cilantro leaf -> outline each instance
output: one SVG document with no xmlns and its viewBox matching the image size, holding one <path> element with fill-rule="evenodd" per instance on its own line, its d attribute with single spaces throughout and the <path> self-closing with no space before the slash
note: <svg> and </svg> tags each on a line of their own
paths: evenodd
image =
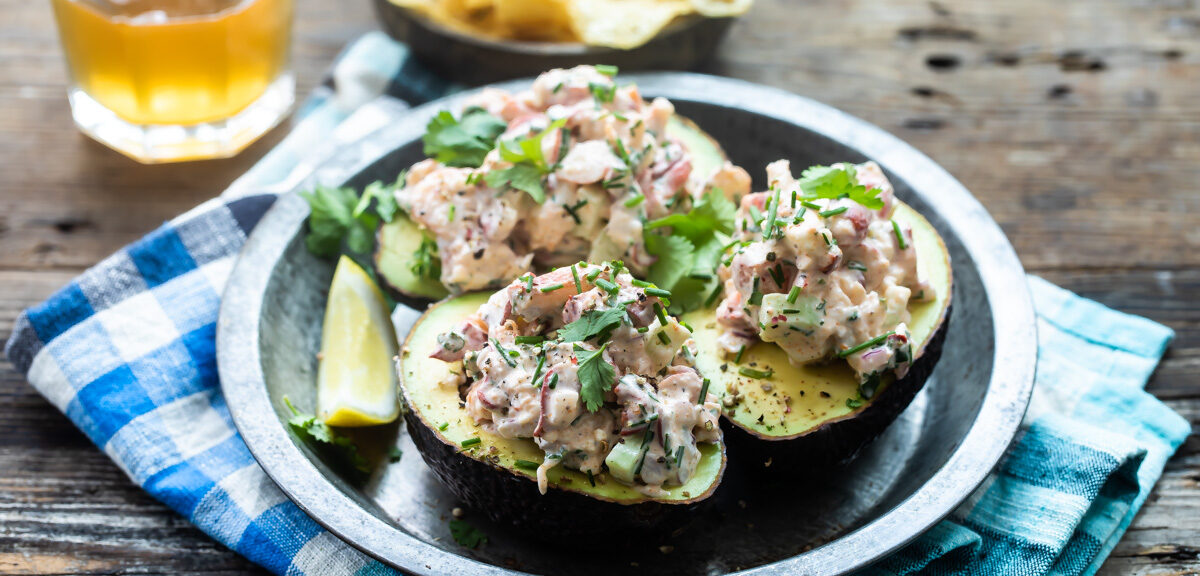
<svg viewBox="0 0 1200 576">
<path fill-rule="evenodd" d="M 371 471 L 371 465 L 359 452 L 353 440 L 330 427 L 314 415 L 300 412 L 286 396 L 283 401 L 292 413 L 292 417 L 287 422 L 292 431 L 305 443 L 314 449 L 332 466 L 349 474 L 357 481 L 364 480 Z"/>
<path fill-rule="evenodd" d="M 872 210 L 877 210 L 883 207 L 883 201 L 877 197 L 880 192 L 878 188 L 870 190 L 858 183 L 854 167 L 848 164 L 840 164 L 832 166 L 813 166 L 803 171 L 799 183 L 806 199 L 827 199 L 848 198 Z"/>
<path fill-rule="evenodd" d="M 309 204 L 311 213 L 308 222 L 309 232 L 305 240 L 309 251 L 319 256 L 330 257 L 336 256 L 341 249 L 343 239 L 348 237 L 353 229 L 362 225 L 353 215 L 359 196 L 350 188 L 319 186 L 313 190 L 299 193 Z"/>
<path fill-rule="evenodd" d="M 714 232 L 725 234 L 732 233 L 737 207 L 720 190 L 714 189 L 706 193 L 687 214 L 673 214 L 648 222 L 645 227 L 647 230 L 670 226 L 674 235 L 681 235 L 695 242 Z"/>
<path fill-rule="evenodd" d="M 662 289 L 670 291 L 675 295 L 675 288 L 679 281 L 688 275 L 693 269 L 695 262 L 695 245 L 686 238 L 680 235 L 662 236 L 648 232 L 644 237 L 648 254 L 658 257 L 647 273 L 647 279 Z"/>
<path fill-rule="evenodd" d="M 494 147 L 495 141 L 507 128 L 506 123 L 481 108 L 470 108 L 464 112 L 461 118 L 457 119 L 448 111 L 442 111 L 427 124 L 423 140 L 425 154 L 448 166 L 459 167 L 477 167 L 481 165 L 488 152 Z"/>
<path fill-rule="evenodd" d="M 727 237 L 720 235 L 711 235 L 702 243 L 695 247 L 692 268 L 688 275 L 678 280 L 671 290 L 672 294 L 669 312 L 675 315 L 700 308 L 719 281 L 716 274 L 716 268 L 726 244 Z"/>
<path fill-rule="evenodd" d="M 577 375 L 580 382 L 580 397 L 589 412 L 595 412 L 604 404 L 604 393 L 610 390 L 615 379 L 615 368 L 603 359 L 603 353 L 606 348 L 607 344 L 594 351 L 589 351 L 576 343 L 573 348 L 578 362 Z"/>
<path fill-rule="evenodd" d="M 578 319 L 566 325 L 559 330 L 559 339 L 564 342 L 574 342 L 586 340 L 603 334 L 610 331 L 620 324 L 626 313 L 624 307 L 616 307 L 604 310 L 590 310 L 586 312 Z"/>
<path fill-rule="evenodd" d="M 452 519 L 449 523 L 451 535 L 456 542 L 460 545 L 472 549 L 476 548 L 482 544 L 486 544 L 488 540 L 484 533 L 464 520 L 458 519 Z"/>
<path fill-rule="evenodd" d="M 526 192 L 536 202 L 540 204 L 545 201 L 545 191 L 542 184 L 542 175 L 538 168 L 530 164 L 518 163 L 506 168 L 488 172 L 484 177 L 486 183 L 491 187 L 497 189 L 509 187 Z"/>
</svg>

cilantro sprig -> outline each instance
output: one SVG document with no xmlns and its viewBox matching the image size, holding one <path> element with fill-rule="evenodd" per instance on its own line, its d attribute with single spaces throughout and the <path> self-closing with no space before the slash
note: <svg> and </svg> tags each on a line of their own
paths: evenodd
<svg viewBox="0 0 1200 576">
<path fill-rule="evenodd" d="M 595 351 L 590 351 L 576 343 L 573 348 L 578 363 L 577 374 L 580 384 L 580 397 L 589 412 L 596 412 L 604 403 L 604 393 L 610 391 L 616 375 L 615 368 L 603 358 L 603 353 L 607 347 L 607 343 Z"/>
<path fill-rule="evenodd" d="M 877 198 L 881 191 L 878 187 L 869 189 L 858 183 L 853 165 L 843 163 L 831 166 L 813 166 L 803 171 L 799 183 L 803 194 L 801 198 L 805 200 L 847 198 L 871 210 L 878 210 L 884 207 L 883 199 Z"/>
<path fill-rule="evenodd" d="M 345 187 L 318 186 L 312 190 L 299 192 L 309 205 L 308 233 L 305 239 L 307 247 L 313 254 L 324 257 L 336 257 L 344 247 L 351 253 L 364 254 L 372 249 L 375 231 L 381 222 L 392 222 L 399 210 L 394 191 L 403 186 L 407 172 L 402 172 L 394 183 L 386 184 L 378 180 L 365 187 L 361 195 L 351 188 Z"/>
<path fill-rule="evenodd" d="M 602 310 L 590 310 L 582 314 L 580 318 L 566 325 L 558 331 L 559 339 L 563 342 L 577 342 L 595 338 L 600 338 L 609 333 L 619 325 L 626 314 L 624 305 Z"/>
<path fill-rule="evenodd" d="M 474 107 L 465 110 L 460 118 L 456 118 L 448 111 L 442 111 L 427 124 L 423 140 L 425 154 L 448 166 L 459 167 L 479 167 L 488 153 L 492 150 L 496 140 L 507 128 L 507 124 L 501 119 L 492 115 L 482 108 Z"/>
<path fill-rule="evenodd" d="M 371 466 L 368 460 L 361 455 L 353 440 L 327 425 L 313 414 L 300 412 L 286 396 L 283 400 L 292 414 L 287 423 L 293 432 L 305 443 L 317 451 L 328 464 L 348 474 L 356 481 L 364 480 L 371 473 Z"/>
<path fill-rule="evenodd" d="M 449 528 L 452 536 L 456 543 L 462 546 L 473 549 L 485 543 L 489 540 L 484 533 L 466 521 L 461 519 L 452 519 L 449 523 Z"/>
<path fill-rule="evenodd" d="M 554 170 L 552 166 L 548 165 L 542 151 L 542 141 L 546 136 L 565 126 L 566 118 L 552 122 L 545 130 L 537 134 L 511 140 L 502 140 L 499 144 L 500 158 L 512 164 L 509 168 L 489 171 L 483 178 L 490 187 L 498 189 L 511 188 L 524 191 L 539 204 L 545 202 L 545 191 L 542 184 L 542 177 Z"/>
<path fill-rule="evenodd" d="M 645 226 L 644 238 L 648 253 L 658 258 L 648 271 L 647 278 L 660 288 L 673 293 L 670 310 L 674 315 L 704 306 L 705 298 L 718 283 L 715 270 L 728 235 L 733 232 L 736 207 L 720 190 L 714 189 L 706 193 L 687 214 L 674 214 L 648 222 Z M 670 235 L 662 235 L 664 229 L 670 229 Z"/>
</svg>

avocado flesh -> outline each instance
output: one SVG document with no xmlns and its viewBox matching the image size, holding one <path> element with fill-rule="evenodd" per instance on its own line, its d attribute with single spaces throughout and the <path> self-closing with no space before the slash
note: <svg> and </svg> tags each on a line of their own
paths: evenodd
<svg viewBox="0 0 1200 576">
<path fill-rule="evenodd" d="M 377 273 L 389 287 L 405 296 L 435 300 L 446 297 L 449 293 L 439 280 L 415 275 L 412 270 L 418 250 L 424 240 L 432 241 L 434 237 L 411 220 L 403 211 L 398 211 L 391 222 L 382 224 L 377 234 L 377 246 L 375 261 Z M 691 154 L 693 170 L 707 176 L 725 163 L 726 156 L 718 144 L 692 121 L 679 115 L 673 115 L 668 122 L 667 134 L 678 139 Z M 593 261 L 606 258 L 588 258 Z"/>
<path fill-rule="evenodd" d="M 440 444 L 456 451 L 458 459 L 471 459 L 488 466 L 491 474 L 511 475 L 524 479 L 536 492 L 536 470 L 524 463 L 542 464 L 543 453 L 531 439 L 506 438 L 489 432 L 476 424 L 461 404 L 457 389 L 439 384 L 454 370 L 462 370 L 461 363 L 448 363 L 428 356 L 438 347 L 437 335 L 455 328 L 489 298 L 487 293 L 470 293 L 443 301 L 431 307 L 413 327 L 399 361 L 401 388 L 408 411 L 406 415 L 411 431 L 415 425 L 423 429 L 418 431 L 428 442 L 418 441 L 417 433 L 412 436 L 428 462 L 426 444 Z M 622 504 L 635 504 L 652 501 L 663 503 L 689 503 L 706 498 L 720 481 L 724 466 L 724 447 L 710 442 L 699 445 L 701 460 L 693 477 L 685 485 L 666 488 L 667 495 L 659 498 L 648 497 L 604 474 L 595 477 L 595 487 L 591 485 L 586 474 L 560 466 L 548 470 L 550 493 L 560 490 L 581 494 L 594 499 Z M 478 437 L 481 443 L 462 449 L 462 442 Z M 464 491 L 472 491 L 471 479 L 464 479 Z M 466 499 L 451 484 L 450 489 Z M 437 464 L 430 462 L 437 473 Z"/>
<path fill-rule="evenodd" d="M 918 252 L 918 266 L 921 277 L 928 280 L 937 293 L 935 301 L 909 303 L 912 320 L 908 325 L 913 338 L 915 360 L 904 380 L 904 390 L 896 389 L 894 377 L 887 377 L 871 400 L 863 400 L 861 406 L 852 409 L 847 401 L 858 398 L 858 381 L 846 361 L 837 360 L 793 367 L 784 351 L 774 344 L 761 342 L 745 350 L 741 363 L 737 364 L 716 345 L 719 332 L 714 309 L 697 310 L 682 317 L 696 329 L 693 336 L 699 348 L 696 361 L 698 369 L 712 380 L 710 391 L 722 396 L 734 382 L 743 399 L 733 407 L 725 409 L 726 419 L 738 428 L 761 440 L 787 440 L 802 437 L 824 427 L 837 428 L 839 423 L 859 418 L 868 413 L 893 412 L 877 430 L 864 431 L 863 435 L 876 436 L 908 403 L 927 377 L 938 354 L 951 299 L 952 282 L 949 256 L 942 240 L 930 223 L 911 207 L 897 201 L 894 219 L 912 226 L 913 243 Z M 769 379 L 756 379 L 739 375 L 740 366 L 774 373 Z M 790 413 L 784 400 L 790 396 Z M 836 460 L 853 454 L 838 454 Z"/>
</svg>

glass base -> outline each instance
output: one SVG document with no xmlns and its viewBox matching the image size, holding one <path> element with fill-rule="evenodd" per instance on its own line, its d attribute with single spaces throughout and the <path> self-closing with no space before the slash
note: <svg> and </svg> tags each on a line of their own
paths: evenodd
<svg viewBox="0 0 1200 576">
<path fill-rule="evenodd" d="M 121 118 L 77 87 L 70 88 L 69 98 L 75 123 L 86 135 L 135 160 L 146 164 L 232 157 L 275 126 L 285 117 L 294 101 L 295 78 L 289 73 L 277 78 L 258 99 L 233 117 L 215 122 L 187 125 L 143 125 L 133 124 Z"/>
</svg>

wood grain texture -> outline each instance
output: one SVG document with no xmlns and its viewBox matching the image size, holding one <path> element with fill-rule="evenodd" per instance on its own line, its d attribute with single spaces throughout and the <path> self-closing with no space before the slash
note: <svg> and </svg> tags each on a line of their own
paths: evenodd
<svg viewBox="0 0 1200 576">
<path fill-rule="evenodd" d="M 878 124 L 928 153 L 971 189 L 1006 230 L 1028 270 L 1115 308 L 1152 318 L 1175 328 L 1177 339 L 1147 388 L 1200 427 L 1200 152 L 1200 3 L 1195 0 L 1030 0 L 939 2 L 916 0 L 759 0 L 750 15 L 739 21 L 708 71 L 773 85 L 826 102 Z M 46 297 L 79 271 L 191 206 L 216 194 L 264 153 L 287 129 L 277 130 L 236 159 L 180 165 L 142 167 L 80 135 L 70 123 L 63 64 L 48 3 L 0 0 L 0 211 L 0 338 L 7 338 L 19 310 Z M 0 363 L 0 574 L 262 574 L 260 570 L 218 545 L 134 486 L 112 463 L 5 363 Z M 1172 461 L 1142 512 L 1103 568 L 1102 575 L 1200 574 L 1200 440 L 1192 436 Z M 375 26 L 367 1 L 298 0 L 294 63 L 304 95 L 345 42 Z"/>
</svg>

